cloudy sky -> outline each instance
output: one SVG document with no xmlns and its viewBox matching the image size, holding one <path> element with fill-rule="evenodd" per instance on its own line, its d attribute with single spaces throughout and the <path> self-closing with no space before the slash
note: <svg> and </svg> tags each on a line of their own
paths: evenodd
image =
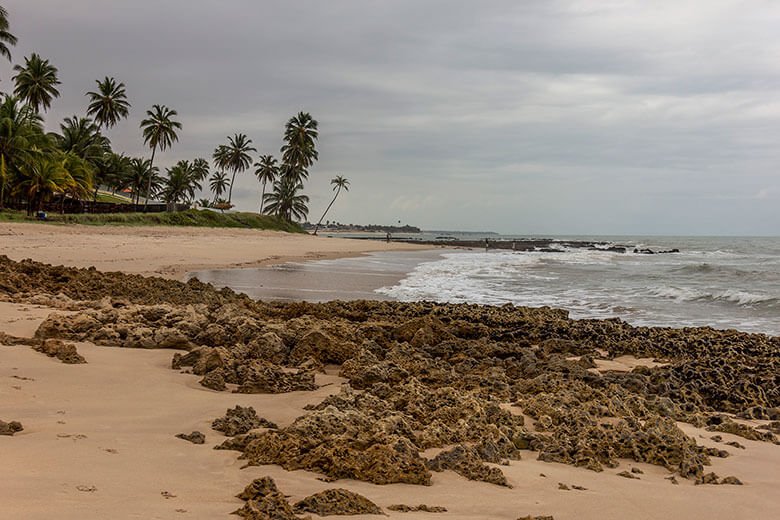
<svg viewBox="0 0 780 520">
<path fill-rule="evenodd" d="M 330 199 L 329 179 L 340 174 L 351 180 L 351 190 L 335 204 L 328 217 L 345 223 L 408 223 L 428 229 L 492 230 L 506 233 L 780 235 L 780 2 L 707 0 L 567 0 L 384 0 L 222 0 L 2 0 L 19 43 L 12 51 L 15 63 L 33 51 L 49 59 L 60 69 L 61 95 L 47 116 L 47 128 L 54 131 L 62 117 L 83 113 L 95 79 L 110 75 L 126 83 L 133 110 L 129 119 L 108 133 L 116 149 L 134 155 L 147 154 L 137 126 L 152 103 L 165 104 L 177 110 L 184 127 L 176 147 L 158 155 L 161 167 L 185 158 L 209 157 L 215 146 L 237 131 L 248 134 L 260 152 L 278 154 L 284 122 L 299 110 L 309 111 L 320 123 L 319 158 L 306 189 L 312 200 L 310 219 L 316 221 Z M 257 209 L 261 186 L 249 172 L 237 179 L 233 197 L 239 209 Z M 11 63 L 0 63 L 0 91 L 11 88 Z"/>
</svg>

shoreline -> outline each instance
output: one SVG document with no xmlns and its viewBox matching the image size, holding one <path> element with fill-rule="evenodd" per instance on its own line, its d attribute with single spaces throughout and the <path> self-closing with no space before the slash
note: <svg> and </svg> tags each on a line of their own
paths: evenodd
<svg viewBox="0 0 780 520">
<path fill-rule="evenodd" d="M 85 268 L 93 266 L 100 271 L 116 271 L 181 280 L 191 271 L 256 267 L 281 264 L 288 262 L 352 257 L 375 251 L 417 251 L 434 249 L 430 246 L 320 237 L 310 235 L 246 229 L 160 226 L 128 227 L 100 227 L 81 225 L 63 225 L 36 223 L 15 223 L 1 222 L 0 227 L 1 253 L 14 260 L 30 259 L 50 264 Z"/>
<path fill-rule="evenodd" d="M 557 520 L 618 520 L 626 517 L 744 519 L 780 513 L 776 469 L 780 463 L 780 411 L 775 374 L 780 339 L 700 328 L 672 329 L 635 327 L 610 320 L 571 320 L 560 309 L 386 301 L 263 302 L 194 281 L 183 283 L 170 279 L 14 262 L 0 258 L 0 391 L 4 405 L 0 421 L 20 421 L 25 430 L 0 438 L 0 456 L 7 461 L 0 488 L 11 490 L 10 499 L 0 502 L 0 515 L 44 520 L 54 511 L 65 520 L 121 515 L 168 518 L 226 518 L 243 503 L 234 496 L 255 478 L 272 477 L 291 503 L 324 489 L 345 488 L 375 502 L 392 520 L 432 518 L 427 513 L 400 513 L 387 508 L 395 504 L 443 506 L 452 520 L 515 520 L 530 515 L 551 515 Z M 235 405 L 249 406 L 275 426 L 254 428 L 229 438 L 211 428 L 213 420 Z M 120 238 L 128 242 L 112 252 L 115 259 L 139 240 L 153 253 L 167 240 L 202 240 L 205 235 L 183 237 L 157 232 Z M 47 341 L 74 346 L 88 363 L 68 366 L 33 349 Z M 196 430 L 206 434 L 206 444 L 198 447 L 174 436 Z M 72 243 L 56 249 L 76 255 L 79 237 L 69 233 Z M 142 257 L 163 263 L 168 252 Z M 320 446 L 314 459 L 308 458 L 310 442 Z M 265 246 L 290 240 L 271 236 Z M 211 449 L 226 441 L 232 450 Z"/>
</svg>

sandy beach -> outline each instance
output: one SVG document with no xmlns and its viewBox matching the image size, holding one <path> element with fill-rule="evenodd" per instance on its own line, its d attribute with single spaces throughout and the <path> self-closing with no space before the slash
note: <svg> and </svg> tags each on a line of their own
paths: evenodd
<svg viewBox="0 0 780 520">
<path fill-rule="evenodd" d="M 321 237 L 308 235 L 246 229 L 183 227 L 150 227 L 57 225 L 17 223 L 0 223 L 0 253 L 14 260 L 31 259 L 54 265 L 85 267 L 93 266 L 102 271 L 117 271 L 182 280 L 187 271 L 272 265 L 292 261 L 347 257 L 373 251 L 422 250 L 430 247 L 401 243 Z"/>
<path fill-rule="evenodd" d="M 504 474 L 508 486 L 472 480 L 452 470 L 432 472 L 429 486 L 400 482 L 381 485 L 352 478 L 325 479 L 323 472 L 303 469 L 288 471 L 273 463 L 247 466 L 236 451 L 211 449 L 227 439 L 210 424 L 235 405 L 250 406 L 283 431 L 309 412 L 304 407 L 340 393 L 348 376 L 323 353 L 324 370 L 313 373 L 317 390 L 278 393 L 238 393 L 204 388 L 188 367 L 171 371 L 173 353 L 185 354 L 193 348 L 171 349 L 175 342 L 205 344 L 206 323 L 224 327 L 242 313 L 230 314 L 243 300 L 228 299 L 203 315 L 201 326 L 176 321 L 178 314 L 197 317 L 206 310 L 165 304 L 166 289 L 144 295 L 131 284 L 143 283 L 128 279 L 126 292 L 114 296 L 120 304 L 80 305 L 75 293 L 64 300 L 51 298 L 58 291 L 100 291 L 101 277 L 94 288 L 84 288 L 89 271 L 49 272 L 44 270 L 34 275 L 51 277 L 52 288 L 18 295 L 0 292 L 0 331 L 9 336 L 0 348 L 0 421 L 20 420 L 25 429 L 12 436 L 0 436 L 0 457 L 5 471 L 0 476 L 0 518 L 88 518 L 225 519 L 244 504 L 234 496 L 255 478 L 270 476 L 291 504 L 328 488 L 346 488 L 378 504 L 390 518 L 515 519 L 531 515 L 551 515 L 557 520 L 638 518 L 709 519 L 770 518 L 780 513 L 777 470 L 780 465 L 780 446 L 723 432 L 717 433 L 679 422 L 681 430 L 702 447 L 729 451 L 726 458 L 712 457 L 706 472 L 738 477 L 745 485 L 695 485 L 694 479 L 677 475 L 678 486 L 667 480 L 676 472 L 660 465 L 621 458 L 617 467 L 604 466 L 601 471 L 537 459 L 537 452 L 524 448 L 501 463 L 482 463 Z M 186 271 L 361 254 L 370 251 L 414 246 L 230 230 L 70 227 L 5 224 L 0 229 L 1 252 L 14 260 L 29 258 L 48 263 L 181 279 Z M 309 330 L 335 338 L 359 308 L 346 308 L 342 314 L 312 305 L 308 312 L 324 314 L 321 322 L 305 316 L 244 323 L 239 330 L 269 330 L 295 345 L 288 366 Z M 668 362 L 603 351 L 588 374 L 628 374 L 632 369 L 661 370 Z M 131 302 L 149 299 L 149 303 L 166 315 L 167 348 L 121 348 L 143 343 L 143 318 L 132 318 L 145 307 Z M 58 335 L 74 344 L 87 363 L 67 365 L 32 349 L 31 343 Z M 363 337 L 391 324 L 391 318 L 366 314 L 369 324 L 353 333 Z M 386 509 L 393 504 L 442 506 L 446 513 L 398 512 Z M 540 402 L 511 412 L 523 416 L 529 436 L 537 435 L 538 419 L 528 415 Z M 433 324 L 430 331 L 409 336 L 412 345 L 439 344 L 422 336 L 442 333 Z M 196 430 L 205 434 L 206 444 L 195 445 L 174 436 Z M 541 358 L 555 371 L 556 363 L 570 363 L 573 371 L 581 356 Z M 249 308 L 252 312 L 274 316 L 285 307 Z M 126 319 L 131 336 L 109 338 Z M 0 285 L 24 284 L 25 275 L 4 279 L 0 271 Z M 450 446 L 420 452 L 431 458 Z M 219 341 L 214 334 L 213 345 L 232 345 L 230 337 Z M 346 334 L 345 344 L 357 349 L 357 340 Z M 404 358 L 396 358 L 405 371 L 414 371 Z M 170 291 L 202 290 L 178 284 Z M 42 323 L 49 332 L 34 338 Z M 769 421 L 740 421 L 753 427 Z M 628 470 L 636 480 L 617 475 Z M 423 372 L 434 378 L 435 370 L 427 367 Z M 353 387 L 361 380 L 352 371 Z M 260 436 L 274 432 L 260 428 Z"/>
</svg>

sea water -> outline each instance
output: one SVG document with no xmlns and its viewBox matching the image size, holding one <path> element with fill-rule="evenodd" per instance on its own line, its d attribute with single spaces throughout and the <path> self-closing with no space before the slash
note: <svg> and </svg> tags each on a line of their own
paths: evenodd
<svg viewBox="0 0 780 520">
<path fill-rule="evenodd" d="M 560 246 L 556 252 L 515 252 L 507 250 L 469 251 L 450 250 L 437 259 L 420 263 L 398 283 L 380 288 L 376 293 L 403 301 L 427 300 L 441 302 L 498 305 L 509 303 L 526 306 L 549 306 L 567 309 L 573 318 L 601 318 L 618 317 L 632 324 L 675 327 L 706 326 L 780 335 L 780 238 L 692 237 L 581 237 L 556 237 L 562 240 L 591 240 L 605 242 L 601 249 L 570 249 Z M 653 254 L 633 253 L 633 248 L 659 250 L 679 249 L 681 253 Z M 605 251 L 611 245 L 627 245 L 627 253 Z M 516 238 L 492 236 L 491 240 Z"/>
</svg>

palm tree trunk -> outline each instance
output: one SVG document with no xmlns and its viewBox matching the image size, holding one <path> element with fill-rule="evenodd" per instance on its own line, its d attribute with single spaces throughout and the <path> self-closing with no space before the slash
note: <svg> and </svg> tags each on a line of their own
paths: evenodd
<svg viewBox="0 0 780 520">
<path fill-rule="evenodd" d="M 233 185 L 237 171 L 238 170 L 234 170 L 229 189 L 229 194 L 228 201 L 229 205 L 232 201 L 232 191 Z"/>
<path fill-rule="evenodd" d="M 3 154 L 0 154 L 0 209 L 4 209 L 5 189 L 7 171 L 5 157 Z"/>
<path fill-rule="evenodd" d="M 147 188 L 143 212 L 146 213 L 147 211 L 148 202 L 151 189 L 152 178 L 153 174 L 153 162 L 156 150 L 156 145 L 153 149 L 150 160 L 149 177 L 147 184 Z"/>
<path fill-rule="evenodd" d="M 316 235 L 319 227 L 322 221 L 331 207 L 332 205 L 335 201 L 339 193 L 340 193 L 341 187 L 339 186 L 334 197 L 328 206 L 316 225 L 315 224 L 315 229 L 313 234 Z"/>
<path fill-rule="evenodd" d="M 264 202 L 264 198 L 266 186 L 266 181 L 264 181 L 263 184 L 262 192 L 261 197 L 261 201 L 259 213 L 262 215 L 263 214 Z M 0 207 L 2 207 L 1 202 L 0 203 Z"/>
</svg>

